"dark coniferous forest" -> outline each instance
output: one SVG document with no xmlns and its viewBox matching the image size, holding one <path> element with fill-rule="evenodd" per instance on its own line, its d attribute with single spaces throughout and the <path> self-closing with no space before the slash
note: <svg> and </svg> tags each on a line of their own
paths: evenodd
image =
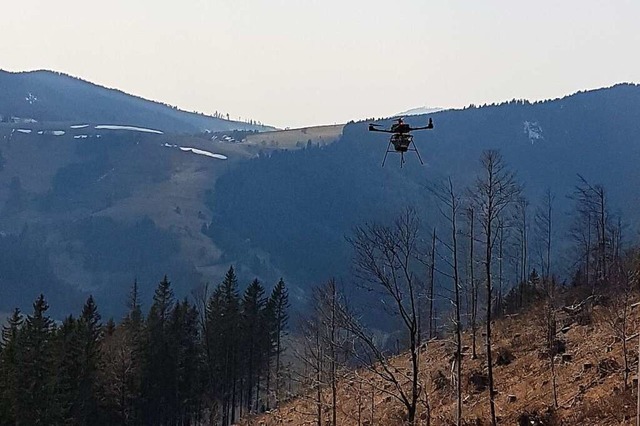
<svg viewBox="0 0 640 426">
<path fill-rule="evenodd" d="M 220 284 L 211 291 L 204 287 L 194 302 L 176 299 L 167 276 L 157 286 L 149 310 L 144 310 L 137 283 L 133 283 L 127 303 L 127 315 L 118 323 L 101 319 L 97 302 L 90 296 L 78 317 L 71 315 L 58 324 L 49 315 L 49 304 L 43 294 L 34 301 L 32 312 L 23 313 L 16 308 L 3 328 L 0 358 L 0 424 L 47 425 L 75 424 L 80 425 L 154 425 L 210 423 L 227 425 L 235 422 L 243 413 L 262 411 L 277 403 L 277 386 L 282 382 L 280 356 L 283 349 L 281 342 L 287 328 L 288 293 L 284 281 L 280 280 L 268 296 L 261 282 L 255 279 L 241 295 L 235 272 L 232 266 Z"/>
</svg>

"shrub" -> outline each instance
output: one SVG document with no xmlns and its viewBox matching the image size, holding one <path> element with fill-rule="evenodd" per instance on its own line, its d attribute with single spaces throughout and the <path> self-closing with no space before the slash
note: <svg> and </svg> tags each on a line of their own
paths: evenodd
<svg viewBox="0 0 640 426">
<path fill-rule="evenodd" d="M 496 361 L 495 364 L 499 366 L 509 365 L 511 362 L 515 360 L 515 356 L 508 348 L 504 347 L 500 347 L 497 351 Z"/>
</svg>

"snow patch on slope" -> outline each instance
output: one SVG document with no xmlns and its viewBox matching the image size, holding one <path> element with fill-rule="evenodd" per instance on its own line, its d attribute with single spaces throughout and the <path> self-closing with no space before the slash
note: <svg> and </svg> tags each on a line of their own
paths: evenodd
<svg viewBox="0 0 640 426">
<path fill-rule="evenodd" d="M 144 128 L 132 126 L 110 125 L 98 125 L 93 128 L 100 130 L 102 129 L 107 130 L 124 130 L 141 132 L 148 133 L 159 134 L 163 134 L 163 132 L 158 130 Z"/>
<path fill-rule="evenodd" d="M 524 132 L 527 136 L 532 144 L 536 141 L 544 139 L 544 137 L 542 133 L 542 129 L 538 123 L 539 122 L 535 122 L 525 121 L 523 123 L 524 128 Z"/>
<path fill-rule="evenodd" d="M 65 134 L 67 132 L 60 130 L 42 130 L 37 132 L 38 135 L 48 135 L 61 136 Z"/>
<path fill-rule="evenodd" d="M 165 143 L 162 146 L 170 148 L 178 148 L 182 151 L 187 152 L 191 152 L 198 155 L 202 155 L 208 157 L 222 160 L 226 160 L 228 157 L 224 155 L 211 152 L 192 147 L 184 147 L 173 144 Z"/>
<path fill-rule="evenodd" d="M 208 151 L 203 150 L 191 147 L 179 147 L 181 151 L 189 152 L 189 151 L 195 154 L 206 156 L 212 158 L 220 159 L 222 160 L 226 160 L 227 158 L 225 155 L 213 153 Z"/>
</svg>

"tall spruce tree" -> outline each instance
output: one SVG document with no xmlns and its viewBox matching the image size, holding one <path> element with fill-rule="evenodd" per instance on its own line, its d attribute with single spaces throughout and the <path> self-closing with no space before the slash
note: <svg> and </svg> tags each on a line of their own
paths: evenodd
<svg viewBox="0 0 640 426">
<path fill-rule="evenodd" d="M 24 320 L 19 308 L 15 308 L 11 316 L 2 328 L 2 340 L 0 360 L 0 424 L 11 424 L 15 423 L 15 410 L 17 397 L 18 377 L 17 352 L 19 343 L 18 338 L 20 330 Z"/>
<path fill-rule="evenodd" d="M 176 411 L 176 378 L 175 341 L 171 332 L 171 314 L 175 305 L 175 298 L 167 276 L 165 276 L 156 289 L 147 319 L 147 341 L 142 381 L 144 398 L 144 422 L 150 424 L 170 424 Z"/>
<path fill-rule="evenodd" d="M 128 327 L 133 331 L 138 332 L 142 326 L 144 318 L 143 317 L 141 304 L 139 298 L 139 293 L 137 279 L 135 279 L 132 285 L 127 304 L 128 311 L 123 322 Z"/>
<path fill-rule="evenodd" d="M 274 369 L 276 384 L 275 383 L 276 407 L 278 406 L 282 382 L 281 371 L 281 356 L 284 350 L 282 340 L 286 333 L 288 322 L 288 313 L 287 311 L 289 306 L 288 291 L 282 277 L 273 289 L 267 304 L 267 314 L 269 317 L 270 335 L 272 340 L 273 350 L 273 357 L 276 359 Z M 267 399 L 267 408 L 269 408 L 269 399 Z"/>
<path fill-rule="evenodd" d="M 224 387 L 222 381 L 223 369 L 222 356 L 224 349 L 221 343 L 224 336 L 222 324 L 222 293 L 219 285 L 213 292 L 206 305 L 204 347 L 205 345 L 205 362 L 207 374 L 206 385 L 210 407 L 212 414 L 211 422 L 219 416 L 221 409 L 222 396 Z"/>
<path fill-rule="evenodd" d="M 198 321 L 199 315 L 195 306 L 192 306 L 186 299 L 181 303 L 176 304 L 172 318 L 172 332 L 176 343 L 176 397 L 177 401 L 176 420 L 178 424 L 187 425 L 198 419 L 198 412 L 200 408 L 200 395 L 202 391 L 200 384 L 201 362 L 201 351 Z"/>
<path fill-rule="evenodd" d="M 223 344 L 226 348 L 224 356 L 225 374 L 223 379 L 227 386 L 225 394 L 225 416 L 228 411 L 228 419 L 231 424 L 235 423 L 237 402 L 237 395 L 239 364 L 238 354 L 239 348 L 240 309 L 239 301 L 238 282 L 233 267 L 230 268 L 221 284 L 223 307 L 223 314 L 222 323 L 224 331 L 224 337 Z"/>
<path fill-rule="evenodd" d="M 57 423 L 68 424 L 81 424 L 77 421 L 78 417 L 78 402 L 81 396 L 80 394 L 82 346 L 79 336 L 79 329 L 77 320 L 71 315 L 65 318 L 61 326 L 56 330 L 54 342 L 55 376 L 55 419 Z"/>
<path fill-rule="evenodd" d="M 101 317 L 96 304 L 92 296 L 89 296 L 84 306 L 80 317 L 77 322 L 79 345 L 80 343 L 79 374 L 79 396 L 77 401 L 75 410 L 76 418 L 79 424 L 91 424 L 98 416 L 98 402 L 99 398 L 98 377 L 98 371 L 101 359 L 101 352 L 100 343 L 102 335 L 102 325 L 100 322 Z"/>
<path fill-rule="evenodd" d="M 42 293 L 33 304 L 33 313 L 28 315 L 24 325 L 19 334 L 20 343 L 17 353 L 17 394 L 15 412 L 16 424 L 34 425 L 41 424 L 55 424 L 53 390 L 54 379 L 53 362 L 51 343 L 54 329 L 53 321 L 46 313 L 49 307 Z"/>
<path fill-rule="evenodd" d="M 219 413 L 220 421 L 224 426 L 235 422 L 237 402 L 239 369 L 239 357 L 238 353 L 240 341 L 240 300 L 238 290 L 238 282 L 233 267 L 230 267 L 223 280 L 215 289 L 207 304 L 206 321 L 207 334 L 205 343 L 206 347 L 207 367 L 211 392 L 210 396 L 216 405 L 213 409 Z"/>
<path fill-rule="evenodd" d="M 246 380 L 246 394 L 245 399 L 247 411 L 251 411 L 256 406 L 258 399 L 259 387 L 260 365 L 263 359 L 262 354 L 264 346 L 264 311 L 266 300 L 264 296 L 265 292 L 264 288 L 258 279 L 255 279 L 245 291 L 242 301 L 242 331 L 243 341 L 242 345 L 244 357 L 244 361 Z"/>
</svg>

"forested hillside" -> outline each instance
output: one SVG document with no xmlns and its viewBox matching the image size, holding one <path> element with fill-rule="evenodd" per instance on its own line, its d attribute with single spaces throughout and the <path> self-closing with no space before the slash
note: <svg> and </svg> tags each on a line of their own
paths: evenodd
<svg viewBox="0 0 640 426">
<path fill-rule="evenodd" d="M 407 163 L 401 170 L 398 156 L 390 153 L 384 168 L 380 167 L 388 140 L 383 134 L 367 133 L 367 122 L 347 124 L 340 143 L 293 152 L 275 152 L 247 162 L 232 170 L 216 182 L 215 197 L 209 201 L 215 217 L 210 226 L 211 233 L 226 253 L 247 264 L 260 264 L 257 252 L 269 252 L 269 261 L 289 274 L 294 282 L 307 283 L 318 282 L 327 271 L 342 277 L 348 276 L 348 246 L 344 239 L 354 226 L 364 222 L 391 218 L 408 205 L 415 207 L 428 225 L 437 226 L 440 221 L 433 197 L 426 188 L 427 184 L 451 177 L 460 188 L 469 185 L 478 169 L 478 159 L 484 149 L 498 149 L 524 186 L 524 194 L 531 206 L 539 204 L 548 188 L 556 196 L 556 209 L 560 214 L 556 231 L 560 240 L 569 233 L 567 214 L 571 209 L 570 195 L 582 176 L 589 182 L 599 184 L 606 188 L 610 208 L 632 229 L 637 229 L 640 217 L 636 207 L 640 201 L 640 193 L 631 189 L 640 186 L 640 172 L 636 166 L 640 159 L 640 86 L 624 84 L 605 89 L 580 93 L 560 99 L 534 103 L 519 101 L 430 114 L 436 126 L 432 131 L 416 132 L 415 142 L 425 162 L 423 167 L 412 153 L 407 153 Z M 406 119 L 413 126 L 426 123 L 427 117 L 419 116 Z"/>
<path fill-rule="evenodd" d="M 0 262 L 0 312 L 9 312 L 16 306 L 26 311 L 34 294 L 45 293 L 51 303 L 51 314 L 58 319 L 79 308 L 90 293 L 99 299 L 103 314 L 119 316 L 124 310 L 128 283 L 138 277 L 141 295 L 150 299 L 155 283 L 165 274 L 172 276 L 177 294 L 182 298 L 203 282 L 219 280 L 230 263 L 219 266 L 215 271 L 199 269 L 214 266 L 220 255 L 214 244 L 201 231 L 211 216 L 204 202 L 204 195 L 218 175 L 223 174 L 234 163 L 254 155 L 251 150 L 232 143 L 213 142 L 206 138 L 171 136 L 132 130 L 61 126 L 43 130 L 41 124 L 0 125 L 0 150 L 2 161 L 0 172 L 0 243 L 5 253 Z"/>
<path fill-rule="evenodd" d="M 121 314 L 128 281 L 139 276 L 143 294 L 150 296 L 159 273 L 172 275 L 179 296 L 185 295 L 202 282 L 219 280 L 230 263 L 236 265 L 242 277 L 256 276 L 270 283 L 284 276 L 300 303 L 308 297 L 308 288 L 330 276 L 349 281 L 351 270 L 351 250 L 345 239 L 358 224 L 393 219 L 407 206 L 414 206 L 426 228 L 441 227 L 442 220 L 428 185 L 450 176 L 462 192 L 473 181 L 483 149 L 496 148 L 524 186 L 530 221 L 548 188 L 555 197 L 556 235 L 567 242 L 571 225 L 572 195 L 582 175 L 586 182 L 606 188 L 609 211 L 620 218 L 629 236 L 637 229 L 639 193 L 630 189 L 640 185 L 640 146 L 636 140 L 640 130 L 640 87 L 633 85 L 619 85 L 611 88 L 581 93 L 561 99 L 532 104 L 522 101 L 431 114 L 436 129 L 416 133 L 415 142 L 426 164 L 422 167 L 412 154 L 402 169 L 397 155 L 391 153 L 384 168 L 380 166 L 387 143 L 386 135 L 367 132 L 367 122 L 347 124 L 339 141 L 319 147 L 303 142 L 295 150 L 220 138 L 149 133 L 148 129 L 97 129 L 95 125 L 36 123 L 0 123 L 0 203 L 1 243 L 9 253 L 30 253 L 20 261 L 5 255 L 0 310 L 9 311 L 20 301 L 23 308 L 46 276 L 53 309 L 64 313 L 80 305 L 90 292 L 101 300 L 104 312 Z M 568 250 L 556 262 L 568 266 L 560 271 L 569 278 L 576 254 Z M 414 125 L 426 123 L 427 115 L 407 119 Z M 505 266 L 512 275 L 523 268 L 511 263 Z M 538 258 L 529 250 L 530 260 Z"/>
</svg>

